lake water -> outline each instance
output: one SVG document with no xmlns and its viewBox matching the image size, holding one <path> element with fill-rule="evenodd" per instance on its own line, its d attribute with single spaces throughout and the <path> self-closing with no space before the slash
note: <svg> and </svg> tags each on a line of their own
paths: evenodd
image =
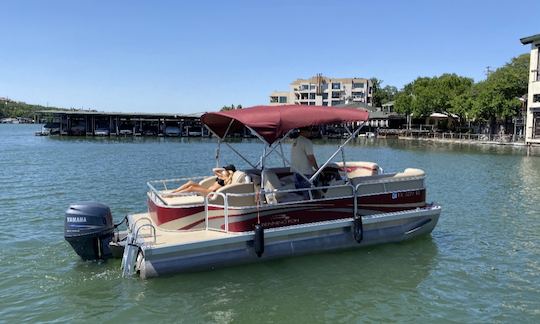
<svg viewBox="0 0 540 324">
<path fill-rule="evenodd" d="M 428 200 L 440 203 L 444 207 L 439 223 L 431 235 L 408 242 L 293 258 L 199 273 L 183 274 L 145 281 L 121 278 L 118 259 L 102 263 L 82 262 L 63 239 L 64 213 L 69 204 L 76 201 L 97 200 L 110 206 L 116 222 L 126 214 L 145 210 L 145 183 L 149 180 L 207 174 L 214 164 L 215 144 L 212 140 L 196 140 L 155 138 L 85 139 L 33 136 L 38 125 L 0 125 L 0 225 L 2 236 L 0 243 L 0 322 L 42 321 L 91 322 L 134 320 L 138 322 L 332 322 L 385 321 L 460 322 L 540 322 L 540 156 L 527 156 L 523 148 L 439 144 L 426 142 L 371 140 L 358 142 L 346 150 L 348 160 L 376 161 L 387 171 L 396 171 L 408 167 L 422 168 L 427 172 Z M 262 146 L 255 142 L 234 143 L 239 151 L 254 159 L 262 152 Z M 319 161 L 331 154 L 338 142 L 324 142 L 314 146 Z M 242 166 L 228 149 L 222 148 L 226 162 Z"/>
</svg>

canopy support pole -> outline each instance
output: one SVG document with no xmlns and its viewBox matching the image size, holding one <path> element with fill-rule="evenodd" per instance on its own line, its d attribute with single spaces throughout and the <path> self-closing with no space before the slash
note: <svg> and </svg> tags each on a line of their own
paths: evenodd
<svg viewBox="0 0 540 324">
<path fill-rule="evenodd" d="M 273 145 L 268 145 L 270 146 L 270 150 L 268 151 L 267 152 L 265 157 L 272 153 L 277 147 L 279 145 L 281 145 L 282 141 L 289 136 L 289 134 L 294 130 L 291 130 L 288 132 L 272 146 Z M 283 152 L 281 149 L 281 155 L 283 158 Z M 259 163 L 256 165 L 259 166 Z"/>
<path fill-rule="evenodd" d="M 346 145 L 358 134 L 362 127 L 363 127 L 364 123 L 362 123 L 358 129 L 353 132 L 349 138 L 347 138 L 345 142 L 340 145 L 338 149 L 317 171 L 310 179 L 310 182 L 314 180 L 322 171 L 331 161 L 343 148 Z"/>
<path fill-rule="evenodd" d="M 227 142 L 224 142 L 225 144 L 226 145 L 241 158 L 253 168 L 255 168 L 257 167 L 253 164 L 246 158 L 240 153 L 231 145 Z"/>
<path fill-rule="evenodd" d="M 271 146 L 271 144 L 266 141 L 266 139 L 260 135 L 254 130 L 250 127 L 246 125 L 244 125 L 252 134 L 253 135 L 258 138 L 264 143 L 269 146 Z"/>
<path fill-rule="evenodd" d="M 212 134 L 218 138 L 218 146 L 221 142 L 224 143 L 226 145 L 235 153 L 247 163 L 251 166 L 251 167 L 256 168 L 256 166 L 248 160 L 240 153 L 233 147 L 228 143 L 224 141 L 224 137 L 222 138 L 218 135 L 211 129 L 206 125 L 204 125 Z M 227 132 L 225 133 L 226 135 L 229 129 L 227 127 Z M 232 121 L 231 124 L 229 126 L 232 124 Z M 219 168 L 219 163 L 218 166 Z"/>
<path fill-rule="evenodd" d="M 344 149 L 341 149 L 342 156 L 342 160 L 344 169 L 346 169 L 346 164 L 345 153 Z M 350 137 L 353 137 L 353 132 L 346 126 L 348 125 L 344 125 L 344 127 L 348 133 L 349 133 Z M 346 174 L 348 180 L 348 172 L 344 173 Z"/>
<path fill-rule="evenodd" d="M 283 153 L 284 152 L 278 152 L 278 153 L 286 163 L 288 163 L 291 169 L 293 170 L 312 185 L 313 185 L 312 181 L 308 178 L 301 172 L 294 167 L 285 157 Z"/>
<path fill-rule="evenodd" d="M 220 149 L 222 140 L 219 137 L 218 139 L 218 145 L 216 149 L 216 168 L 220 166 Z"/>
<path fill-rule="evenodd" d="M 279 145 L 280 150 L 283 163 L 283 166 L 286 167 L 287 165 L 285 159 L 283 158 L 284 156 L 282 145 L 281 141 L 280 140 Z"/>
</svg>

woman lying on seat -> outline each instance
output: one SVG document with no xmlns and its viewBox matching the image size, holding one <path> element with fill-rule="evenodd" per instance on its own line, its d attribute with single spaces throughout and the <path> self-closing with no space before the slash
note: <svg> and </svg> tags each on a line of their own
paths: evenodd
<svg viewBox="0 0 540 324">
<path fill-rule="evenodd" d="M 178 193 L 197 193 L 205 196 L 210 193 L 215 191 L 222 187 L 231 183 L 232 181 L 232 177 L 236 169 L 234 165 L 229 165 L 222 168 L 214 168 L 213 171 L 216 176 L 216 182 L 207 188 L 197 183 L 190 180 L 183 185 L 167 194 L 166 196 L 173 196 Z"/>
</svg>

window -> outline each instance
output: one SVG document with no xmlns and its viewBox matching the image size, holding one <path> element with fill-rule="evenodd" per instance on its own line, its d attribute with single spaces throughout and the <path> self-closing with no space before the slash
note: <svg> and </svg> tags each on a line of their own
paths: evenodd
<svg viewBox="0 0 540 324">
<path fill-rule="evenodd" d="M 310 93 L 309 98 L 310 99 L 314 100 L 315 98 L 315 93 Z"/>
<path fill-rule="evenodd" d="M 329 99 L 328 98 L 328 93 L 323 93 L 322 96 L 323 100 Z"/>
<path fill-rule="evenodd" d="M 322 106 L 323 105 L 324 106 L 328 106 L 328 102 L 323 102 Z"/>
<path fill-rule="evenodd" d="M 274 96 L 271 96 L 270 99 L 270 103 L 277 103 L 278 101 L 278 97 Z"/>
<path fill-rule="evenodd" d="M 340 98 L 340 92 L 332 92 L 332 98 Z"/>
<path fill-rule="evenodd" d="M 352 92 L 353 99 L 354 98 L 363 98 L 364 96 L 364 92 Z"/>
<path fill-rule="evenodd" d="M 310 85 L 310 89 L 313 90 L 317 87 L 314 85 Z"/>
<path fill-rule="evenodd" d="M 353 83 L 352 87 L 355 88 L 364 88 L 364 83 Z"/>
<path fill-rule="evenodd" d="M 300 88 L 300 90 L 309 90 L 309 85 L 307 84 L 302 84 Z"/>
<path fill-rule="evenodd" d="M 533 94 L 533 103 L 539 103 L 540 101 L 540 94 Z"/>
<path fill-rule="evenodd" d="M 537 51 L 538 55 L 537 60 L 536 79 L 535 81 L 540 81 L 540 46 L 537 46 Z"/>
<path fill-rule="evenodd" d="M 338 82 L 336 83 L 332 83 L 332 89 L 338 89 L 339 91 L 340 87 L 340 83 Z"/>
<path fill-rule="evenodd" d="M 283 96 L 280 96 L 279 99 L 279 103 L 287 103 L 287 97 Z"/>
</svg>

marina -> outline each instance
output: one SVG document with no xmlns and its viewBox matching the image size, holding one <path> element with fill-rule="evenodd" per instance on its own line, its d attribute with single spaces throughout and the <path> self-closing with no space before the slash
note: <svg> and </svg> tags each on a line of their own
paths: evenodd
<svg viewBox="0 0 540 324">
<path fill-rule="evenodd" d="M 129 113 L 123 112 L 107 112 L 72 110 L 46 110 L 37 112 L 35 119 L 41 121 L 44 125 L 41 130 L 34 134 L 38 136 L 47 135 L 80 136 L 144 136 L 195 137 L 207 136 L 208 132 L 202 126 L 200 122 L 200 113 L 186 114 Z"/>
<path fill-rule="evenodd" d="M 0 192 L 3 214 L 0 225 L 11 229 L 1 244 L 5 261 L 1 271 L 7 280 L 2 281 L 3 303 L 0 315 L 7 322 L 48 320 L 83 321 L 90 317 L 104 322 L 121 319 L 144 320 L 168 319 L 167 314 L 156 314 L 154 308 L 176 309 L 187 322 L 218 321 L 224 312 L 241 321 L 256 321 L 259 316 L 249 310 L 263 310 L 269 303 L 281 311 L 266 313 L 267 319 L 277 321 L 360 318 L 369 311 L 373 319 L 394 319 L 414 308 L 415 314 L 442 320 L 451 318 L 457 321 L 508 321 L 535 322 L 540 304 L 537 292 L 540 231 L 536 192 L 540 190 L 540 161 L 537 156 L 527 156 L 525 148 L 504 146 L 477 146 L 389 139 L 359 139 L 346 148 L 347 159 L 361 161 L 377 161 L 390 174 L 414 165 L 426 172 L 425 184 L 429 189 L 426 199 L 445 206 L 440 220 L 432 234 L 415 240 L 269 261 L 202 272 L 168 276 L 146 281 L 123 279 L 120 269 L 121 260 L 112 259 L 103 263 L 81 261 L 63 239 L 64 213 L 67 206 L 75 201 L 100 201 L 110 207 L 116 224 L 125 216 L 146 210 L 147 182 L 153 179 L 174 179 L 206 174 L 215 164 L 216 139 L 146 138 L 135 141 L 128 138 L 102 139 L 90 137 L 33 137 L 39 125 L 0 125 L 0 163 L 3 167 L 3 183 L 10 190 Z M 234 147 L 250 160 L 256 160 L 260 154 L 260 144 L 248 138 Z M 334 140 L 314 141 L 317 157 L 327 158 L 335 151 L 338 142 Z M 222 153 L 222 163 L 234 162 L 236 155 L 225 148 Z M 283 143 L 284 154 L 289 155 L 291 144 Z M 297 297 L 307 293 L 314 297 L 301 301 Z M 237 167 L 245 169 L 250 166 L 239 162 Z M 96 313 L 97 308 L 109 311 Z M 350 308 L 353 303 L 363 307 Z M 280 164 L 280 159 L 268 161 Z M 19 311 L 24 302 L 25 312 Z"/>
<path fill-rule="evenodd" d="M 419 2 L 305 1 L 121 2 L 7 1 L 0 22 L 5 50 L 0 51 L 0 202 L 1 212 L 0 323 L 438 323 L 540 323 L 540 36 L 536 19 L 515 19 L 498 32 L 512 14 L 540 12 L 539 0 L 526 0 L 503 6 L 487 1 Z"/>
</svg>

